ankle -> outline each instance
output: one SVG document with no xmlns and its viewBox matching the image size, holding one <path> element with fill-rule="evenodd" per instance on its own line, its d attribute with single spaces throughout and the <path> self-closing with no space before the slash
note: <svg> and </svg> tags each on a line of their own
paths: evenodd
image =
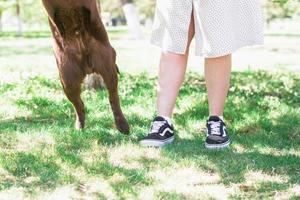
<svg viewBox="0 0 300 200">
<path fill-rule="evenodd" d="M 215 116 L 219 117 L 224 123 L 224 116 L 222 115 L 209 115 L 209 118 Z"/>
<path fill-rule="evenodd" d="M 166 116 L 162 115 L 158 115 L 159 117 L 163 117 L 170 125 L 172 125 L 172 121 L 171 117 Z"/>
</svg>

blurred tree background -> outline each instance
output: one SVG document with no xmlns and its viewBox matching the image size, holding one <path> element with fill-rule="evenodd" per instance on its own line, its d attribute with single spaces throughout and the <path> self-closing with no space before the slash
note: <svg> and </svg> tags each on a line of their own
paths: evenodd
<svg viewBox="0 0 300 200">
<path fill-rule="evenodd" d="M 47 30 L 47 21 L 44 9 L 43 10 L 41 0 L 0 0 L 0 31 L 17 31 L 19 35 L 25 30 Z M 130 19 L 132 20 L 136 20 L 144 25 L 151 24 L 151 20 L 153 17 L 155 9 L 155 0 L 97 0 L 101 7 L 102 13 L 106 19 L 107 25 L 115 26 L 118 25 L 125 25 L 126 21 L 130 20 L 126 14 L 126 10 L 124 6 L 131 5 L 129 13 L 134 12 L 138 13 L 137 19 Z M 292 18 L 300 15 L 300 11 L 299 0 L 265 0 L 264 4 L 266 16 L 266 21 L 269 25 L 274 20 L 280 18 Z"/>
<path fill-rule="evenodd" d="M 273 20 L 275 19 L 282 18 L 292 18 L 298 16 L 299 16 L 300 12 L 299 0 L 281 0 L 273 1 L 267 0 L 269 1 L 265 1 L 265 6 L 266 20 L 268 24 Z"/>
<path fill-rule="evenodd" d="M 41 0 L 0 0 L 0 32 L 5 31 L 17 31 L 20 35 L 25 30 L 39 30 L 47 28 L 47 17 L 44 8 L 43 9 Z M 103 17 L 109 18 L 108 24 L 116 26 L 117 25 L 126 25 L 126 19 L 124 6 L 131 4 L 134 8 L 138 14 L 138 21 L 144 25 L 147 19 L 151 19 L 154 13 L 155 5 L 155 0 L 134 0 L 136 1 L 128 0 L 97 0 L 101 7 Z"/>
<path fill-rule="evenodd" d="M 205 129 L 206 117 L 209 113 L 204 74 L 204 59 L 194 55 L 196 44 L 192 43 L 186 78 L 179 96 L 174 114 L 174 123 L 178 129 L 177 141 L 171 146 L 162 150 L 138 147 L 138 139 L 144 136 L 145 131 L 156 112 L 157 74 L 159 67 L 160 49 L 153 46 L 149 41 L 156 0 L 97 0 L 103 21 L 106 25 L 112 46 L 117 50 L 117 61 L 120 71 L 119 92 L 124 113 L 131 125 L 131 137 L 124 137 L 117 133 L 108 103 L 108 95 L 106 90 L 94 92 L 88 89 L 104 85 L 97 76 L 91 75 L 86 81 L 82 96 L 86 104 L 88 116 L 86 130 L 82 132 L 73 131 L 74 110 L 63 93 L 52 48 L 52 41 L 46 13 L 41 0 L 0 0 L 0 199 L 87 199 L 168 199 L 199 199 L 199 196 L 208 199 L 300 199 L 300 58 L 300 0 L 256 0 L 264 3 L 266 27 L 265 32 L 265 45 L 242 49 L 234 54 L 232 81 L 230 93 L 224 115 L 230 124 L 230 129 L 234 142 L 229 150 L 216 153 L 205 150 L 202 143 L 206 136 Z M 142 40 L 133 40 L 132 38 L 145 38 Z"/>
</svg>

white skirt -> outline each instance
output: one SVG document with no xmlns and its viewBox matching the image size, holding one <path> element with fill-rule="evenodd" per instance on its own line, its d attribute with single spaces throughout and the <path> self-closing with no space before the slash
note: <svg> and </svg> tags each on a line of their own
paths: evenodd
<svg viewBox="0 0 300 200">
<path fill-rule="evenodd" d="M 189 27 L 191 20 L 192 12 L 194 13 L 195 31 L 196 55 L 206 57 L 218 57 L 227 55 L 244 46 L 259 45 L 263 44 L 263 31 L 264 21 L 262 7 L 262 0 L 157 0 L 156 11 L 152 36 L 151 43 L 160 47 L 164 51 L 179 54 L 185 54 L 187 48 Z"/>
</svg>

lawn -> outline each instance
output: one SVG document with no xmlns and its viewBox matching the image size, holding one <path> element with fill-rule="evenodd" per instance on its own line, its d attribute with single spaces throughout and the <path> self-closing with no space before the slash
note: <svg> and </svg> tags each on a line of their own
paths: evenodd
<svg viewBox="0 0 300 200">
<path fill-rule="evenodd" d="M 28 66 L 29 74 L 25 74 L 27 69 L 21 67 L 29 64 L 23 61 L 14 61 L 18 67 L 11 66 L 4 49 L 0 50 L 1 69 L 0 96 L 0 199 L 144 199 L 300 199 L 300 75 L 280 72 L 252 71 L 234 72 L 225 114 L 226 119 L 233 143 L 229 149 L 222 151 L 209 151 L 204 148 L 203 143 L 205 136 L 205 122 L 208 112 L 208 106 L 204 79 L 201 74 L 194 72 L 188 73 L 177 103 L 174 118 L 174 123 L 177 131 L 175 143 L 163 149 L 143 148 L 138 145 L 138 140 L 146 133 L 155 114 L 156 77 L 147 73 L 134 74 L 126 72 L 121 73 L 119 87 L 123 110 L 131 126 L 130 136 L 124 136 L 116 130 L 109 105 L 106 91 L 84 91 L 82 95 L 87 109 L 87 128 L 81 132 L 73 130 L 74 112 L 62 91 L 55 68 L 46 68 L 50 71 L 42 72 L 41 68 L 48 63 L 37 62 Z M 9 50 L 13 55 L 18 51 L 21 57 L 32 56 L 30 51 L 22 51 L 17 47 L 12 46 Z M 50 45 L 43 45 L 41 54 L 52 58 Z M 22 41 L 31 41 L 33 38 L 27 38 Z M 126 50 L 120 49 L 121 54 Z"/>
</svg>

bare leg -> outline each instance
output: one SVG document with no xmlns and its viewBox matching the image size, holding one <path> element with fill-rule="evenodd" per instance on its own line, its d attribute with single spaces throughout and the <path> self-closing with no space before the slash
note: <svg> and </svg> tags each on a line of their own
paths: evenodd
<svg viewBox="0 0 300 200">
<path fill-rule="evenodd" d="M 189 32 L 189 36 L 186 54 L 182 55 L 165 52 L 162 52 L 160 62 L 159 76 L 158 85 L 158 94 L 157 103 L 158 115 L 167 117 L 171 118 L 172 116 L 173 110 L 175 106 L 177 95 L 178 97 L 179 90 L 184 80 L 184 75 L 185 75 L 188 57 L 189 47 L 192 39 L 194 35 L 194 18 L 192 14 L 190 27 Z"/>
<path fill-rule="evenodd" d="M 223 116 L 225 102 L 226 102 L 228 92 L 230 84 L 230 78 L 232 62 L 231 55 L 215 58 L 210 58 L 205 60 L 205 69 L 206 83 L 208 94 L 209 108 L 209 112 L 210 116 Z"/>
</svg>

